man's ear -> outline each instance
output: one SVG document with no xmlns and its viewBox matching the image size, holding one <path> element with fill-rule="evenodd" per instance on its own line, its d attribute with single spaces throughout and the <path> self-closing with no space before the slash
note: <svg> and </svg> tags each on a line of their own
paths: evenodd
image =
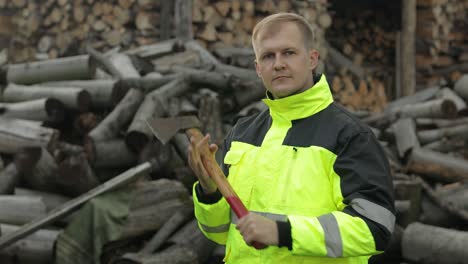
<svg viewBox="0 0 468 264">
<path fill-rule="evenodd" d="M 315 70 L 316 66 L 317 68 L 319 57 L 319 53 L 318 51 L 314 49 L 310 49 L 309 52 L 309 62 L 310 70 Z"/>
<path fill-rule="evenodd" d="M 256 60 L 254 61 L 255 65 L 256 72 L 259 78 L 260 77 L 261 79 L 262 75 L 261 77 L 261 72 L 259 68 L 259 66 Z"/>
</svg>

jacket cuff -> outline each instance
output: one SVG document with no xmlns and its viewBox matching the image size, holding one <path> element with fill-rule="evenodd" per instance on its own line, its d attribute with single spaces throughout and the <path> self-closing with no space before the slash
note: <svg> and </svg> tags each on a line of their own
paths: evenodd
<svg viewBox="0 0 468 264">
<path fill-rule="evenodd" d="M 195 188 L 195 191 L 199 202 L 206 204 L 212 204 L 216 203 L 222 198 L 222 194 L 221 194 L 218 189 L 217 191 L 211 194 L 205 194 L 199 183 L 198 182 Z"/>
<path fill-rule="evenodd" d="M 291 229 L 291 225 L 289 221 L 284 222 L 282 221 L 276 221 L 277 226 L 278 230 L 278 247 L 286 247 L 290 250 L 292 250 L 292 242 Z"/>
</svg>

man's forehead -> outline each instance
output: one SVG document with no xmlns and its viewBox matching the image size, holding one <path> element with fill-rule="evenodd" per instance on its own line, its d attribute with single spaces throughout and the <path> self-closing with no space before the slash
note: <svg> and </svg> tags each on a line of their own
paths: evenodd
<svg viewBox="0 0 468 264">
<path fill-rule="evenodd" d="M 296 30 L 288 25 L 277 23 L 280 25 L 277 27 L 269 27 L 267 30 L 260 32 L 255 43 L 257 53 L 261 53 L 271 49 L 277 49 L 298 48 L 299 46 L 303 46 L 303 37 L 300 31 L 296 25 L 292 23 L 291 24 L 296 27 Z M 279 34 L 287 35 L 281 38 L 276 38 Z M 273 38 L 275 40 L 268 41 Z"/>
<path fill-rule="evenodd" d="M 301 33 L 298 26 L 294 23 L 289 21 L 286 22 L 275 22 L 261 29 L 262 30 L 258 32 L 258 36 L 256 39 L 261 41 L 265 39 L 270 38 L 276 35 L 281 32 L 286 27 L 288 31 L 291 30 L 301 35 L 300 33 Z"/>
</svg>

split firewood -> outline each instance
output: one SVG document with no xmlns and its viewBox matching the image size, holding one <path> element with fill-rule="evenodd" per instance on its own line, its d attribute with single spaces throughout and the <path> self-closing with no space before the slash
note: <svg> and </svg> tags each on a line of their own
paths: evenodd
<svg viewBox="0 0 468 264">
<path fill-rule="evenodd" d="M 44 98 L 54 98 L 58 100 L 64 104 L 67 108 L 72 109 L 78 110 L 82 112 L 87 111 L 91 107 L 92 103 L 91 95 L 85 90 L 80 88 L 68 87 L 55 87 L 33 86 L 28 86 L 12 84 L 9 84 L 3 93 L 3 100 L 10 102 L 18 102 L 37 99 Z"/>
<path fill-rule="evenodd" d="M 80 56 L 68 57 L 43 61 L 21 64 L 10 65 L 7 70 L 7 80 L 10 83 L 25 84 L 32 84 L 51 81 L 89 79 L 93 78 L 95 71 L 95 66 L 93 61 L 89 55 L 81 55 Z"/>
</svg>

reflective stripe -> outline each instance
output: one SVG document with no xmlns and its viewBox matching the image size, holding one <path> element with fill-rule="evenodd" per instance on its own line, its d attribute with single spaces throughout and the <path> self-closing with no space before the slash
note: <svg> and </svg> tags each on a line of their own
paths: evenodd
<svg viewBox="0 0 468 264">
<path fill-rule="evenodd" d="M 287 222 L 287 216 L 283 214 L 277 214 L 264 212 L 250 211 L 252 213 L 258 214 L 275 221 Z M 236 224 L 237 224 L 238 220 L 238 218 L 234 212 L 234 211 L 231 210 L 231 223 Z"/>
<path fill-rule="evenodd" d="M 351 201 L 350 204 L 354 210 L 360 214 L 385 227 L 389 232 L 393 232 L 394 228 L 395 220 L 395 215 L 387 209 L 379 205 L 364 199 L 360 198 L 356 198 Z"/>
<path fill-rule="evenodd" d="M 327 257 L 341 257 L 343 252 L 343 246 L 341 236 L 338 225 L 337 221 L 334 215 L 330 213 L 331 214 L 326 214 L 318 217 L 318 220 L 322 227 L 324 231 L 325 239 L 325 243 L 327 251 Z"/>
<path fill-rule="evenodd" d="M 212 233 L 221 233 L 229 231 L 230 223 L 225 224 L 212 227 L 204 225 L 200 223 L 200 225 L 205 232 Z"/>
</svg>

